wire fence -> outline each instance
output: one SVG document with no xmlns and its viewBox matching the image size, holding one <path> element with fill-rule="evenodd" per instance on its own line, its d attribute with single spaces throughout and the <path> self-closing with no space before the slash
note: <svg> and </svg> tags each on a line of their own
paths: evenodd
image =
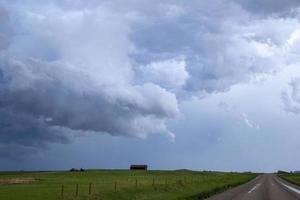
<svg viewBox="0 0 300 200">
<path fill-rule="evenodd" d="M 146 178 L 130 178 L 126 179 L 105 181 L 91 182 L 75 182 L 69 183 L 69 182 L 60 184 L 54 183 L 43 183 L 43 180 L 41 180 L 36 183 L 21 185 L 9 185 L 5 187 L 0 187 L 0 199 L 11 200 L 30 200 L 34 199 L 51 200 L 60 200 L 83 199 L 101 199 L 105 200 L 107 196 L 115 196 L 124 193 L 149 191 L 156 192 L 167 192 L 172 187 L 185 187 L 187 184 L 196 183 L 200 181 L 203 182 L 203 178 L 197 181 L 197 178 L 185 177 L 148 177 Z"/>
<path fill-rule="evenodd" d="M 162 190 L 166 192 L 168 188 L 175 185 L 184 187 L 186 184 L 194 182 L 195 183 L 197 182 L 196 179 L 180 178 L 153 178 L 150 180 L 146 180 L 142 179 L 142 180 L 137 179 L 131 180 L 122 180 L 103 183 L 92 183 L 84 184 L 76 184 L 70 185 L 62 184 L 60 188 L 60 199 L 64 199 L 73 198 L 87 196 L 87 197 L 96 196 L 101 197 L 105 193 L 119 193 L 131 191 L 142 190 L 150 190 L 157 191 L 161 192 Z"/>
<path fill-rule="evenodd" d="M 200 173 L 190 174 L 188 176 L 171 174 L 166 176 L 160 175 L 146 175 L 135 173 L 124 176 L 114 175 L 103 172 L 101 176 L 90 173 L 73 173 L 68 176 L 65 174 L 59 174 L 49 175 L 44 179 L 40 179 L 35 182 L 27 184 L 20 184 L 0 185 L 0 200 L 108 200 L 131 199 L 142 199 L 138 197 L 142 197 L 164 197 L 168 200 L 168 195 L 174 195 L 174 193 L 182 195 L 182 193 L 189 195 L 192 194 L 197 195 L 196 199 L 202 199 L 224 190 L 248 181 L 255 177 L 255 174 L 211 174 Z"/>
</svg>

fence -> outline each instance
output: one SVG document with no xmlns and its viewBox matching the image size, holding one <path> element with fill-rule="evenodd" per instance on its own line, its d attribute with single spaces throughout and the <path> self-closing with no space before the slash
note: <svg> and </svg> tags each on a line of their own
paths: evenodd
<svg viewBox="0 0 300 200">
<path fill-rule="evenodd" d="M 77 184 L 79 183 L 73 184 L 62 184 L 60 187 L 60 199 L 70 199 L 80 197 L 90 197 L 94 196 L 101 197 L 103 194 L 123 192 L 124 191 L 144 189 L 156 191 L 160 191 L 162 190 L 167 191 L 168 187 L 172 186 L 177 185 L 177 187 L 181 186 L 183 187 L 189 183 L 197 182 L 197 179 L 193 178 L 189 178 L 189 179 L 185 177 L 181 178 L 154 178 L 145 180 L 145 179 L 124 180 L 107 182 L 105 183 L 92 183 Z"/>
<path fill-rule="evenodd" d="M 174 195 L 175 193 L 179 194 L 182 192 L 191 191 L 191 194 L 204 194 L 204 197 L 249 180 L 256 175 L 229 174 L 199 173 L 191 173 L 187 176 L 183 175 L 178 175 L 170 172 L 169 175 L 149 173 L 145 174 L 141 173 L 114 173 L 104 171 L 101 176 L 92 173 L 59 173 L 47 174 L 46 179 L 41 179 L 35 182 L 28 184 L 0 185 L 0 199 L 11 200 L 83 200 L 105 200 L 120 199 L 120 197 L 126 197 L 122 199 L 135 199 L 135 197 L 144 196 L 166 196 L 170 194 Z"/>
</svg>

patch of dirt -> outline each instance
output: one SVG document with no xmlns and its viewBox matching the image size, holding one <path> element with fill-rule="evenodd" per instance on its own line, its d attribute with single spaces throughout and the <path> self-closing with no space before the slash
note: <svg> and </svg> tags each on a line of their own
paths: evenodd
<svg viewBox="0 0 300 200">
<path fill-rule="evenodd" d="M 30 178 L 22 179 L 16 178 L 12 178 L 14 179 L 0 179 L 0 185 L 3 184 L 1 185 L 6 184 L 29 184 L 37 181 L 36 179 Z"/>
</svg>

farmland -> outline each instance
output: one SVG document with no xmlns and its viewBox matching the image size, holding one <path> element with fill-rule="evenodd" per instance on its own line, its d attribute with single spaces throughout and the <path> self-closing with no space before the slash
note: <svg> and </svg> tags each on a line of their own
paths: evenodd
<svg viewBox="0 0 300 200">
<path fill-rule="evenodd" d="M 84 199 L 97 200 L 167 200 L 182 200 L 186 199 L 188 200 L 199 199 L 207 197 L 246 182 L 256 177 L 256 174 L 244 173 L 199 172 L 186 170 L 170 171 L 139 171 L 117 170 L 90 170 L 83 172 L 65 172 L 61 171 L 55 172 L 6 172 L 0 173 L 0 199 L 13 200 L 56 200 L 63 199 L 68 200 L 75 199 L 86 200 Z"/>
</svg>

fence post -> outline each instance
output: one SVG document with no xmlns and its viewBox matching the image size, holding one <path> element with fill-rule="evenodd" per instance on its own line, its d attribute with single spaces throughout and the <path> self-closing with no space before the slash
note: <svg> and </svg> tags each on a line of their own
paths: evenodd
<svg viewBox="0 0 300 200">
<path fill-rule="evenodd" d="M 115 187 L 114 188 L 116 193 L 117 189 L 117 181 L 115 181 Z"/>
<path fill-rule="evenodd" d="M 89 183 L 89 195 L 91 195 L 92 185 L 92 183 Z"/>
<path fill-rule="evenodd" d="M 152 182 L 152 186 L 156 185 L 155 184 L 155 179 L 153 178 Z"/>
<path fill-rule="evenodd" d="M 77 183 L 76 185 L 76 190 L 75 195 L 77 198 L 78 194 L 78 187 L 79 187 Z"/>
<path fill-rule="evenodd" d="M 62 185 L 61 188 L 61 198 L 64 199 L 64 185 Z"/>
<path fill-rule="evenodd" d="M 138 186 L 138 180 L 136 178 L 135 185 L 136 189 Z"/>
<path fill-rule="evenodd" d="M 167 186 L 168 182 L 167 183 L 167 178 L 165 178 L 165 186 Z"/>
</svg>

